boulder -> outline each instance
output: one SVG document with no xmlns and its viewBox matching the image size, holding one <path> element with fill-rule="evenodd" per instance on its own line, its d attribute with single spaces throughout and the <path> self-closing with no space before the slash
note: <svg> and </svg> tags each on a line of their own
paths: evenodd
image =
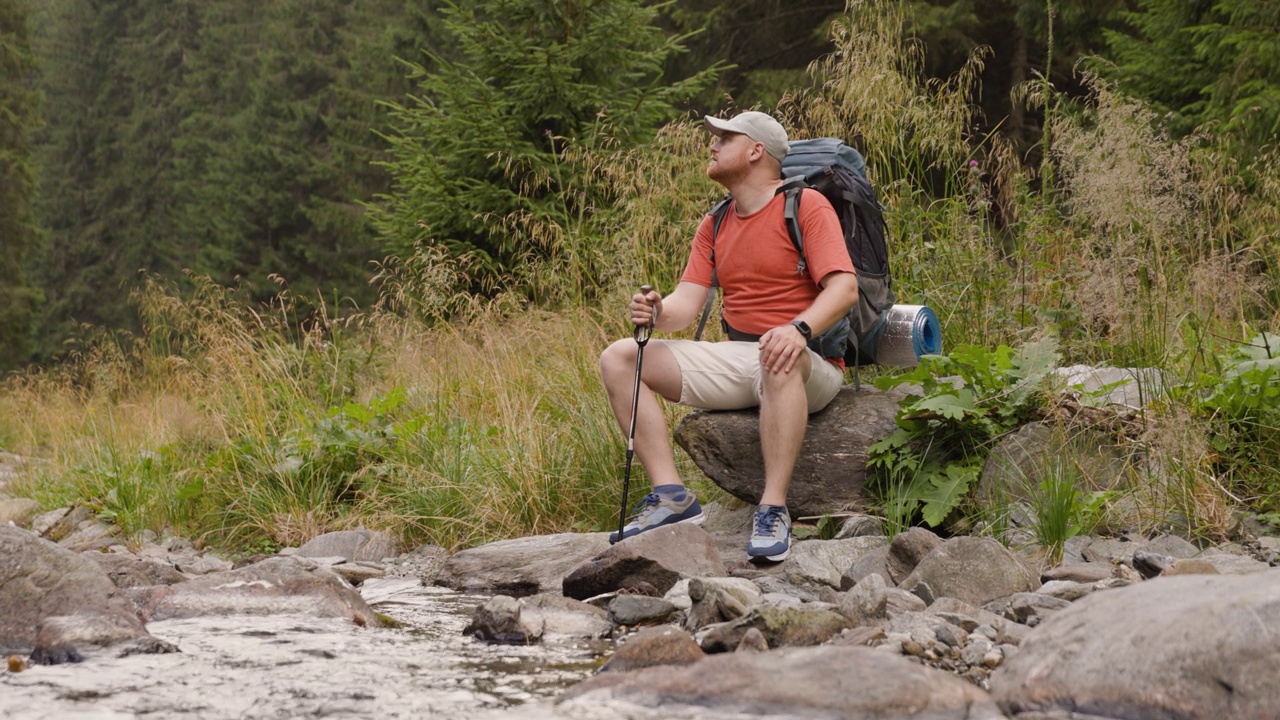
<svg viewBox="0 0 1280 720">
<path fill-rule="evenodd" d="M 1077 488 L 1084 493 L 1093 490 L 1123 488 L 1133 458 L 1112 437 L 1089 427 L 1075 428 L 1068 431 L 1053 423 L 1037 421 L 1024 425 L 1000 440 L 992 450 L 983 468 L 976 490 L 977 497 L 991 503 L 1030 500 L 1038 491 L 1040 485 L 1047 477 L 1076 477 Z"/>
<path fill-rule="evenodd" d="M 866 504 L 869 500 L 863 490 L 866 474 L 867 448 L 894 432 L 899 400 L 906 395 L 904 390 L 881 391 L 870 387 L 858 389 L 844 387 L 826 409 L 810 416 L 802 450 L 796 465 L 788 495 L 788 508 L 793 518 L 825 515 Z M 698 411 L 684 415 L 674 431 L 675 439 L 707 477 L 732 495 L 752 505 L 758 504 L 763 488 L 764 469 L 759 434 L 759 419 L 757 410 L 729 411 Z"/>
<path fill-rule="evenodd" d="M 212 573 L 175 585 L 135 589 L 133 596 L 141 616 L 148 621 L 210 616 L 288 614 L 348 618 L 359 625 L 380 626 L 381 621 L 356 590 L 330 570 L 304 558 L 288 557 L 271 557 L 258 563 L 234 570 Z"/>
<path fill-rule="evenodd" d="M 837 589 L 841 587 L 843 574 L 858 560 L 874 550 L 887 544 L 887 538 L 880 536 L 860 536 L 839 540 L 809 540 L 794 543 L 790 555 L 786 561 L 777 566 L 775 572 L 786 581 L 795 585 L 809 585 L 826 586 Z"/>
<path fill-rule="evenodd" d="M 1141 408 L 1164 394 L 1165 384 L 1164 374 L 1159 370 L 1151 368 L 1126 368 L 1094 367 L 1083 364 L 1054 369 L 1052 373 L 1062 378 L 1066 388 L 1078 387 L 1093 405 L 1114 404 L 1135 408 Z"/>
<path fill-rule="evenodd" d="M 170 585 L 186 581 L 188 578 L 170 564 L 158 561 L 141 559 L 127 554 L 105 553 L 88 553 L 83 556 L 89 558 L 103 569 L 114 585 L 119 588 L 129 588 L 162 585 Z"/>
<path fill-rule="evenodd" d="M 837 636 L 844 630 L 854 627 L 854 622 L 832 609 L 807 604 L 794 607 L 780 607 L 768 604 L 761 604 L 752 608 L 743 616 L 735 620 L 705 627 L 696 636 L 702 649 L 708 653 L 731 652 L 741 644 L 746 634 L 752 629 L 761 632 L 770 648 L 819 645 Z"/>
<path fill-rule="evenodd" d="M 969 536 L 953 538 L 944 542 L 922 559 L 910 575 L 901 582 L 900 587 L 923 597 L 922 590 L 927 588 L 933 598 L 926 598 L 926 603 L 943 596 L 955 598 L 979 607 L 993 600 L 1021 592 L 1032 592 L 1040 586 L 1038 575 L 1025 565 L 1021 559 L 993 538 Z"/>
<path fill-rule="evenodd" d="M 491 594 L 503 594 L 518 597 L 547 592 L 560 592 L 567 574 L 594 556 L 609 548 L 607 533 L 565 533 L 555 535 L 520 538 L 496 542 L 458 552 L 446 560 L 434 578 L 435 584 L 461 591 Z"/>
<path fill-rule="evenodd" d="M 679 580 L 686 577 L 723 576 L 727 573 L 722 557 L 710 536 L 699 527 L 685 522 L 653 529 L 617 543 L 577 567 L 564 577 L 562 587 L 563 595 L 582 600 L 644 582 L 664 594 Z"/>
<path fill-rule="evenodd" d="M 851 720 L 1002 720 L 1002 713 L 986 692 L 954 675 L 921 666 L 901 656 L 861 646 L 832 646 L 718 654 L 686 666 L 649 668 L 627 673 L 601 673 L 566 691 L 556 702 L 572 714 L 574 707 L 589 711 L 618 702 L 650 709 L 653 717 L 752 716 L 803 718 L 845 718 Z M 646 717 L 633 712 L 627 717 Z"/>
<path fill-rule="evenodd" d="M 318 536 L 298 548 L 297 555 L 315 558 L 340 556 L 349 562 L 367 561 L 372 562 L 379 562 L 386 558 L 396 556 L 399 552 L 398 544 L 394 538 L 386 533 L 361 528 L 359 529 L 329 532 Z"/>
<path fill-rule="evenodd" d="M 1280 644 L 1275 642 L 1275 628 L 1280 626 L 1280 570 L 1240 576 L 1203 575 L 1157 578 L 1131 586 L 1093 594 L 1052 615 L 1023 639 L 1020 652 L 992 677 L 992 692 L 996 700 L 1016 717 L 1195 718 L 1225 718 L 1258 720 L 1274 718 L 1280 703 L 1280 684 L 1275 683 L 1275 671 L 1280 665 Z"/>
<path fill-rule="evenodd" d="M 892 583 L 899 584 L 913 571 L 920 561 L 942 543 L 942 539 L 934 533 L 924 528 L 913 527 L 906 532 L 897 534 L 889 544 L 889 551 L 886 563 L 886 570 Z"/>
<path fill-rule="evenodd" d="M 625 639 L 598 672 L 616 671 L 621 672 L 659 666 L 688 666 L 707 656 L 689 634 L 673 627 L 646 628 Z"/>
<path fill-rule="evenodd" d="M 39 660 L 53 662 L 77 659 L 85 645 L 103 646 L 120 642 L 152 639 L 126 599 L 120 595 L 104 570 L 91 560 L 15 527 L 0 527 L 0 609 L 0 652 L 24 653 L 43 648 Z M 52 618 L 73 616 L 77 619 L 53 622 Z"/>
</svg>

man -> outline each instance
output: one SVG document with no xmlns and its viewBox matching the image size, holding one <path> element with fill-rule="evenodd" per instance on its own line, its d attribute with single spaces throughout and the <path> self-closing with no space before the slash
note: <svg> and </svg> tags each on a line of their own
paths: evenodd
<svg viewBox="0 0 1280 720">
<path fill-rule="evenodd" d="M 705 514 L 678 474 L 664 417 L 656 396 L 695 407 L 722 410 L 759 407 L 761 443 L 765 469 L 764 486 L 747 550 L 752 561 L 780 561 L 789 554 L 791 521 L 786 506 L 787 493 L 806 428 L 808 414 L 826 407 L 843 385 L 843 358 L 822 358 L 810 342 L 837 323 L 857 301 L 856 278 L 834 210 L 820 192 L 804 189 L 799 210 L 808 272 L 799 270 L 800 256 L 786 232 L 780 165 L 788 150 L 787 133 L 775 119 L 761 112 L 745 112 L 727 121 L 706 116 L 703 124 L 714 137 L 707 175 L 729 191 L 733 199 L 715 239 L 711 215 L 703 217 L 679 285 L 665 298 L 655 291 L 634 295 L 629 306 L 632 323 L 668 333 L 683 330 L 695 320 L 712 288 L 712 268 L 723 292 L 723 320 L 741 340 L 712 343 L 687 340 L 652 341 L 647 345 L 636 417 L 634 450 L 652 482 L 653 492 L 645 497 L 618 540 L 674 522 L 703 523 Z M 633 340 L 619 340 L 603 351 L 599 365 L 612 408 L 624 433 L 629 428 L 637 349 Z"/>
</svg>

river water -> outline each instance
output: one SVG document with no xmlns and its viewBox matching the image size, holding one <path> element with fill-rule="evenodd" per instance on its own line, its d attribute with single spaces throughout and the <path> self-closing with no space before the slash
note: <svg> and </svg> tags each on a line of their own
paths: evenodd
<svg viewBox="0 0 1280 720">
<path fill-rule="evenodd" d="M 147 628 L 155 636 L 179 646 L 181 653 L 117 658 L 101 652 L 78 664 L 31 667 L 17 674 L 0 668 L 0 718 L 23 720 L 145 718 L 419 718 L 548 717 L 550 700 L 565 688 L 592 675 L 612 646 L 608 641 L 564 641 L 531 646 L 491 646 L 462 635 L 475 607 L 485 598 L 422 585 L 416 578 L 385 578 L 365 582 L 360 591 L 376 610 L 403 623 L 402 628 L 359 628 L 348 621 L 296 616 L 235 616 L 152 622 Z"/>
</svg>

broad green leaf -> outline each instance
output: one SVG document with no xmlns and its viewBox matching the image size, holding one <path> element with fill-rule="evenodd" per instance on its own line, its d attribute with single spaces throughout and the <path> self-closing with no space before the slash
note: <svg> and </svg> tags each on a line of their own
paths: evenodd
<svg viewBox="0 0 1280 720">
<path fill-rule="evenodd" d="M 921 498 L 924 504 L 922 511 L 925 522 L 932 527 L 937 527 L 960 502 L 967 492 L 971 483 L 977 478 L 980 464 L 967 464 L 953 463 L 948 465 L 943 473 L 930 476 L 930 486 L 926 489 Z"/>
<path fill-rule="evenodd" d="M 932 411 L 950 420 L 962 420 L 966 414 L 974 412 L 975 408 L 974 396 L 971 390 L 964 388 L 953 394 L 945 394 L 927 398 L 914 406 L 922 411 Z"/>
</svg>

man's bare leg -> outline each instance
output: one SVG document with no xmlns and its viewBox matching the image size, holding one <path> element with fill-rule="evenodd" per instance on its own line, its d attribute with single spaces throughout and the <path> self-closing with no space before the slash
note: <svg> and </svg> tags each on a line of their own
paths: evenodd
<svg viewBox="0 0 1280 720">
<path fill-rule="evenodd" d="M 810 357 L 806 354 L 796 364 L 790 373 L 765 373 L 762 379 L 762 399 L 760 409 L 760 437 L 765 470 L 764 489 L 761 499 L 762 504 L 785 506 L 789 487 L 805 436 L 808 414 L 808 402 L 804 386 L 812 369 Z"/>
<path fill-rule="evenodd" d="M 681 390 L 681 376 L 679 366 L 670 350 L 659 341 L 651 341 L 645 348 L 637 410 L 634 449 L 653 486 L 684 485 L 675 464 L 671 442 L 664 414 L 656 393 L 671 401 L 678 401 Z M 632 406 L 632 392 L 634 387 L 637 344 L 632 339 L 615 341 L 602 353 L 600 361 L 601 374 L 614 415 L 624 435 L 629 431 Z"/>
</svg>

